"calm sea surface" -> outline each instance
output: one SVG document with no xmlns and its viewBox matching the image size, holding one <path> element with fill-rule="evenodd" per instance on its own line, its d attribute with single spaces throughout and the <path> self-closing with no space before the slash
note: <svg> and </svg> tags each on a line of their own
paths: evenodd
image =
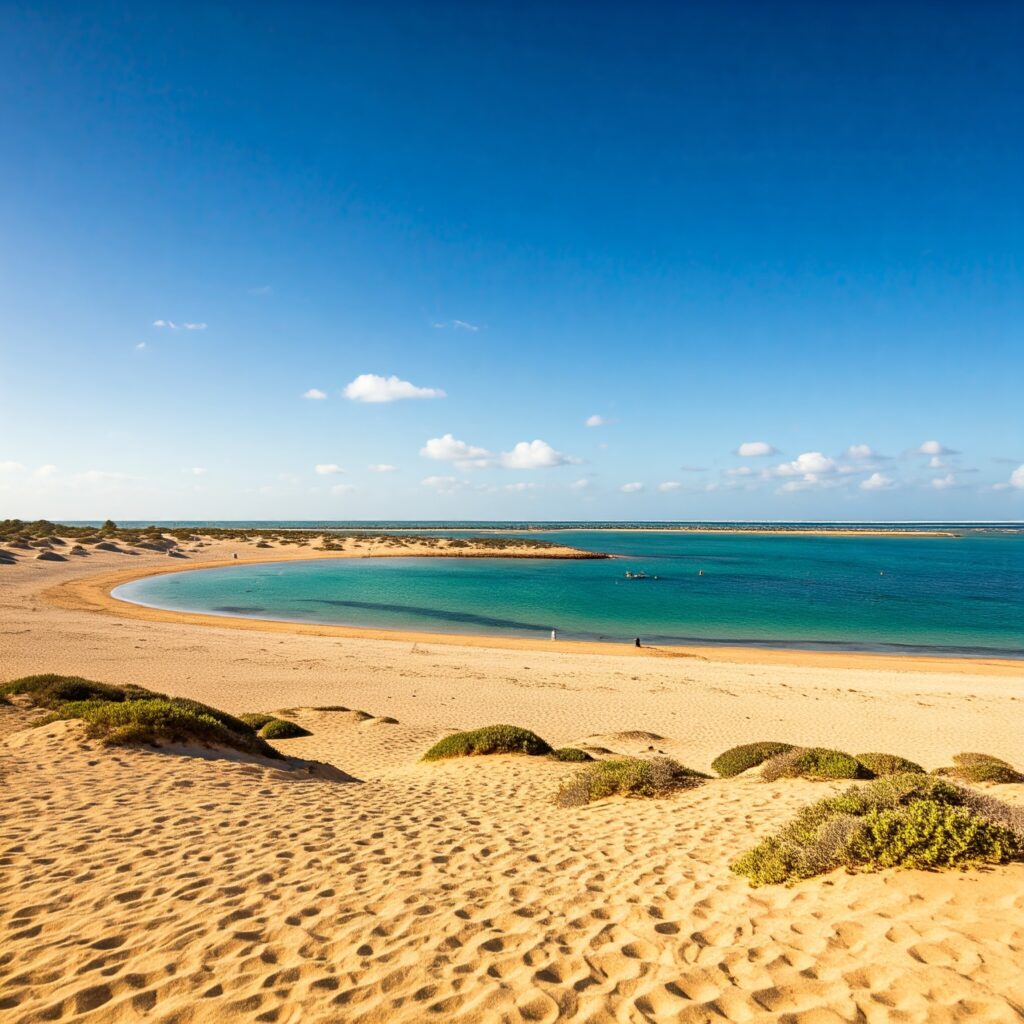
<svg viewBox="0 0 1024 1024">
<path fill-rule="evenodd" d="M 650 644 L 716 643 L 1024 658 L 1024 532 L 964 529 L 954 538 L 645 533 L 562 529 L 530 536 L 621 556 L 611 560 L 580 561 L 431 558 L 398 558 L 241 565 L 147 578 L 117 588 L 117 598 L 167 609 L 284 620 L 453 633 L 542 637 L 557 629 L 560 637 L 628 643 L 637 635 Z M 658 579 L 626 580 L 625 571 L 642 570 Z"/>
</svg>

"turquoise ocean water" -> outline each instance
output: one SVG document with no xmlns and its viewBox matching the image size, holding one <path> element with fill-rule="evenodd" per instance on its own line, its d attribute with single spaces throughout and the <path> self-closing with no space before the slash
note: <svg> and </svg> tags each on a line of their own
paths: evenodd
<svg viewBox="0 0 1024 1024">
<path fill-rule="evenodd" d="M 636 635 L 651 644 L 710 643 L 1024 658 L 1024 534 L 1018 529 L 960 529 L 958 538 L 811 536 L 621 532 L 565 529 L 530 536 L 614 554 L 616 559 L 585 561 L 431 558 L 398 558 L 253 564 L 151 577 L 118 587 L 115 597 L 157 607 L 222 615 L 451 633 L 544 637 L 557 628 L 560 638 L 629 643 Z M 625 570 L 642 570 L 659 579 L 626 580 Z"/>
</svg>

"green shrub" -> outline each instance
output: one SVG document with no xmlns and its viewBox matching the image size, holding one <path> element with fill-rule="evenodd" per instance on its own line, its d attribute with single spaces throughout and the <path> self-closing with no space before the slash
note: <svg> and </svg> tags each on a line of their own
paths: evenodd
<svg viewBox="0 0 1024 1024">
<path fill-rule="evenodd" d="M 712 763 L 711 767 L 721 777 L 733 777 L 774 757 L 794 749 L 792 744 L 774 741 L 761 741 L 731 748 L 718 756 Z"/>
<path fill-rule="evenodd" d="M 897 755 L 881 753 L 865 753 L 856 755 L 856 760 L 871 774 L 878 777 L 904 773 L 910 773 L 925 774 L 924 768 L 916 763 Z"/>
<path fill-rule="evenodd" d="M 302 737 L 311 735 L 311 733 L 296 723 L 276 718 L 272 718 L 270 722 L 266 723 L 259 731 L 260 736 L 268 740 L 282 740 Z"/>
<path fill-rule="evenodd" d="M 207 712 L 214 711 L 197 702 L 163 698 L 150 698 L 116 702 L 105 700 L 86 700 L 61 704 L 46 720 L 79 719 L 86 722 L 88 735 L 110 745 L 129 745 L 144 744 L 158 746 L 164 743 L 197 743 L 208 746 L 222 746 L 275 759 L 282 756 L 243 723 L 221 713 L 215 715 Z M 236 722 L 237 728 L 229 727 L 228 721 Z"/>
<path fill-rule="evenodd" d="M 548 756 L 555 761 L 576 763 L 583 762 L 590 762 L 595 759 L 587 752 L 577 748 L 567 747 L 552 750 Z"/>
<path fill-rule="evenodd" d="M 531 731 L 511 725 L 494 725 L 470 731 L 452 734 L 439 741 L 422 758 L 428 761 L 465 756 L 510 753 L 521 753 L 531 755 L 542 755 L 550 753 L 552 749 L 548 743 Z"/>
<path fill-rule="evenodd" d="M 1007 762 L 992 755 L 966 752 L 954 755 L 954 766 L 936 769 L 935 774 L 956 778 L 966 782 L 977 783 L 988 782 L 1002 784 L 1024 783 L 1024 775 Z"/>
<path fill-rule="evenodd" d="M 851 779 L 871 777 L 868 771 L 854 758 L 843 752 L 826 748 L 795 748 L 790 751 L 771 758 L 765 762 L 762 771 L 763 778 L 769 782 L 784 778 L 803 778 L 813 780 Z"/>
<path fill-rule="evenodd" d="M 852 787 L 843 794 L 806 806 L 774 836 L 770 836 L 736 860 L 730 868 L 756 885 L 784 883 L 825 873 L 842 866 L 852 870 L 875 870 L 887 867 L 959 867 L 1024 858 L 1024 812 L 934 776 L 911 772 L 887 776 L 868 785 Z"/>
<path fill-rule="evenodd" d="M 269 723 L 277 720 L 274 715 L 267 713 L 245 713 L 238 716 L 239 720 L 246 724 L 253 730 L 257 732 Z"/>
<path fill-rule="evenodd" d="M 98 701 L 119 702 L 144 698 L 166 698 L 164 694 L 157 693 L 135 685 L 118 686 L 89 680 L 82 677 L 53 674 L 39 674 L 16 679 L 0 686 L 0 695 L 25 695 L 34 706 L 52 709 L 58 708 L 62 703 L 94 700 Z"/>
<path fill-rule="evenodd" d="M 596 800 L 616 795 L 643 797 L 655 797 L 664 796 L 676 790 L 698 786 L 710 776 L 688 768 L 669 758 L 659 757 L 650 759 L 632 758 L 598 761 L 586 767 L 562 785 L 555 799 L 556 804 L 563 807 L 582 806 Z"/>
</svg>

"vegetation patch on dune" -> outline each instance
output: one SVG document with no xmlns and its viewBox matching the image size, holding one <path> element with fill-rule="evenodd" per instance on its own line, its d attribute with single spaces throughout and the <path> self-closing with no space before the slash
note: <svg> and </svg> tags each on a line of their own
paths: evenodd
<svg viewBox="0 0 1024 1024">
<path fill-rule="evenodd" d="M 952 766 L 936 769 L 935 774 L 973 783 L 988 783 L 1011 784 L 1024 782 L 1024 774 L 1004 760 L 989 754 L 966 752 L 954 755 Z"/>
<path fill-rule="evenodd" d="M 587 766 L 562 785 L 555 798 L 556 804 L 563 807 L 583 806 L 593 801 L 617 795 L 648 798 L 664 796 L 681 789 L 692 788 L 703 783 L 709 776 L 684 766 L 666 756 L 648 759 L 633 758 L 599 761 Z"/>
<path fill-rule="evenodd" d="M 548 756 L 554 761 L 573 763 L 591 762 L 595 760 L 587 751 L 577 748 L 567 747 L 552 750 Z"/>
<path fill-rule="evenodd" d="M 823 874 L 840 867 L 868 871 L 891 867 L 930 868 L 966 867 L 1024 859 L 1024 811 L 940 778 L 916 773 L 891 775 L 805 807 L 778 833 L 765 839 L 730 865 L 733 872 L 747 877 L 755 885 L 786 883 Z"/>
<path fill-rule="evenodd" d="M 294 722 L 276 718 L 264 725 L 259 731 L 259 736 L 267 740 L 282 740 L 310 736 L 311 732 Z"/>
<path fill-rule="evenodd" d="M 784 778 L 802 778 L 812 780 L 824 780 L 870 778 L 870 773 L 854 757 L 841 751 L 825 748 L 795 748 L 787 752 L 775 756 L 765 761 L 761 776 L 767 781 L 774 781 Z"/>
<path fill-rule="evenodd" d="M 225 747 L 270 758 L 282 757 L 249 724 L 223 711 L 186 698 L 175 698 L 134 685 L 116 686 L 79 677 L 44 674 L 21 678 L 0 686 L 0 696 L 21 695 L 32 705 L 52 712 L 38 724 L 65 719 L 77 719 L 86 722 L 88 735 L 110 745 L 196 744 Z"/>
<path fill-rule="evenodd" d="M 734 747 L 722 753 L 713 761 L 711 767 L 721 777 L 734 777 L 749 769 L 760 765 L 770 758 L 786 753 L 794 749 L 792 744 L 775 741 L 760 741 Z"/>
<path fill-rule="evenodd" d="M 439 741 L 424 754 L 423 759 L 429 761 L 458 757 L 481 755 L 518 753 L 530 755 L 545 755 L 551 753 L 552 748 L 548 743 L 531 731 L 511 725 L 493 725 L 474 730 L 452 734 Z"/>
<path fill-rule="evenodd" d="M 873 752 L 873 753 L 856 754 L 856 760 L 874 776 L 881 777 L 896 774 L 914 773 L 919 774 L 925 774 L 925 769 L 919 764 L 897 755 Z"/>
</svg>

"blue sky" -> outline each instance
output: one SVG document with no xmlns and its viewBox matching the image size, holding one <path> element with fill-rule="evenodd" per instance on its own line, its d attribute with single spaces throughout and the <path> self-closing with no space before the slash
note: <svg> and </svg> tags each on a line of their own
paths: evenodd
<svg viewBox="0 0 1024 1024">
<path fill-rule="evenodd" d="M 431 4 L 5 5 L 0 13 L 0 517 L 129 518 L 1019 519 L 1024 509 L 1022 186 L 1024 179 L 1024 7 L 1009 3 L 878 3 Z"/>
</svg>

